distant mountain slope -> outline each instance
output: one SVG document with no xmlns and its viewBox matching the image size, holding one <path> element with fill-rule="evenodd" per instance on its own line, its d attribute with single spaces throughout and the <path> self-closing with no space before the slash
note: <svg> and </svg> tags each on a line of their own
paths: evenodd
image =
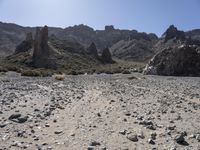
<svg viewBox="0 0 200 150">
<path fill-rule="evenodd" d="M 200 29 L 196 29 L 194 30 L 193 30 L 186 32 L 186 36 L 191 37 L 191 38 L 196 40 L 200 40 Z"/>
<path fill-rule="evenodd" d="M 13 70 L 13 68 L 17 68 L 18 72 L 21 72 L 21 70 L 34 69 L 43 69 L 58 70 L 63 72 L 70 73 L 74 71 L 79 72 L 82 70 L 89 69 L 87 70 L 92 71 L 92 68 L 101 65 L 112 64 L 116 63 L 112 59 L 109 48 L 104 49 L 101 55 L 98 54 L 96 47 L 94 43 L 89 47 L 87 49 L 79 43 L 71 41 L 65 40 L 61 40 L 53 36 L 49 37 L 48 27 L 46 26 L 42 28 L 37 27 L 34 38 L 33 39 L 32 33 L 28 33 L 24 41 L 19 44 L 13 54 L 8 56 L 2 60 L 2 63 L 0 67 L 9 70 Z"/>
<path fill-rule="evenodd" d="M 131 40 L 126 40 L 128 41 L 122 40 L 115 44 L 111 47 L 111 52 L 113 56 L 118 58 L 121 59 L 127 60 L 142 61 L 146 60 L 152 57 L 154 54 L 153 46 L 157 40 L 155 41 L 147 40 L 143 39 L 137 40 L 138 39 L 135 39 Z"/>
<path fill-rule="evenodd" d="M 60 40 L 69 41 L 76 43 L 79 43 L 85 47 L 88 47 L 91 43 L 95 43 L 97 48 L 98 52 L 100 52 L 107 47 L 111 48 L 112 54 L 116 57 L 121 59 L 136 60 L 143 60 L 152 57 L 155 53 L 161 49 L 165 48 L 174 44 L 178 43 L 173 41 L 175 40 L 170 37 L 168 38 L 171 39 L 165 42 L 163 37 L 159 38 L 154 34 L 150 34 L 139 32 L 135 30 L 124 30 L 116 29 L 112 26 L 105 26 L 105 30 L 95 30 L 89 26 L 83 25 L 76 25 L 72 27 L 68 27 L 64 29 L 60 28 L 49 27 L 49 37 L 54 36 Z M 14 24 L 8 23 L 4 23 L 0 22 L 0 57 L 4 57 L 12 54 L 15 50 L 17 45 L 22 42 L 25 38 L 27 33 L 32 32 L 34 38 L 35 31 L 35 27 L 24 27 Z M 191 39 L 200 40 L 200 29 L 184 32 L 179 33 L 180 35 L 184 33 L 186 37 Z"/>
<path fill-rule="evenodd" d="M 12 54 L 15 50 L 16 46 L 24 40 L 26 36 L 26 34 L 30 32 L 35 33 L 35 28 L 29 27 L 23 27 L 15 24 L 9 23 L 4 23 L 0 22 L 0 57 L 4 57 Z M 61 28 L 51 28 L 49 33 L 52 34 L 57 34 L 55 33 L 60 32 Z"/>
<path fill-rule="evenodd" d="M 121 40 L 136 39 L 157 39 L 157 35 L 153 34 L 140 33 L 135 30 L 122 30 L 116 29 L 115 30 L 113 26 L 107 26 L 106 25 L 105 30 L 95 30 L 90 27 L 83 25 L 78 25 L 71 27 L 70 27 L 63 29 L 59 28 L 55 28 L 49 27 L 49 36 L 53 35 L 62 40 L 66 40 L 70 41 L 77 42 L 87 47 L 93 42 L 96 44 L 98 50 L 101 50 L 107 48 L 105 47 L 110 47 Z M 5 23 L 0 22 L 0 54 L 1 56 L 5 56 L 9 55 L 13 53 L 17 45 L 24 40 L 25 37 L 28 32 L 32 32 L 34 35 L 35 29 L 35 27 L 23 27 L 15 24 Z"/>
</svg>

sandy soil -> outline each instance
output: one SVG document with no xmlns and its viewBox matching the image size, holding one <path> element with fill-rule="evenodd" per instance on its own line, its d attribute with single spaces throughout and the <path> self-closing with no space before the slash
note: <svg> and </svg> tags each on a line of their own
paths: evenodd
<svg viewBox="0 0 200 150">
<path fill-rule="evenodd" d="M 0 74 L 0 150 L 19 150 L 23 149 L 34 150 L 113 150 L 200 150 L 200 78 L 184 77 L 172 77 L 144 76 L 140 74 L 120 75 L 94 75 L 66 76 L 65 81 L 57 81 L 51 77 L 43 78 L 38 78 L 22 77 L 15 73 Z"/>
</svg>

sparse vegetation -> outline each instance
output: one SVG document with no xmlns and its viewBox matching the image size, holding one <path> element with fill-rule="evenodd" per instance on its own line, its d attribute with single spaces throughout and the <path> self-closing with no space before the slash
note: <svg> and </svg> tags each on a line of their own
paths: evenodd
<svg viewBox="0 0 200 150">
<path fill-rule="evenodd" d="M 24 76 L 36 77 L 40 76 L 39 77 L 43 76 L 41 74 L 41 72 L 34 70 L 25 70 L 23 71 L 22 71 L 21 75 Z"/>
<path fill-rule="evenodd" d="M 0 67 L 0 72 L 7 72 L 8 70 L 6 68 L 2 67 Z"/>
<path fill-rule="evenodd" d="M 45 77 L 50 76 L 54 73 L 48 70 L 33 70 L 35 69 L 31 70 L 30 69 L 28 70 L 23 70 L 21 73 L 22 76 L 37 77 Z"/>
</svg>

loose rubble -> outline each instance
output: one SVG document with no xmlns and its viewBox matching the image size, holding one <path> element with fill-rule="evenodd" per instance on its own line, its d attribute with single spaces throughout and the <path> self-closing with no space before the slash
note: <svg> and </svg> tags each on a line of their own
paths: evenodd
<svg viewBox="0 0 200 150">
<path fill-rule="evenodd" d="M 52 77 L 38 78 L 24 77 L 10 71 L 9 73 L 0 75 L 0 113 L 0 149 L 7 150 L 16 150 L 20 149 L 37 150 L 64 150 L 69 149 L 78 150 L 82 149 L 95 150 L 118 149 L 129 150 L 133 149 L 172 150 L 192 150 L 199 149 L 200 143 L 200 93 L 200 78 L 182 77 L 143 76 L 142 74 L 134 73 L 134 77 L 141 80 L 129 80 L 133 75 L 123 74 L 108 75 L 104 74 L 100 75 L 90 75 L 68 76 L 62 81 L 57 81 Z"/>
</svg>

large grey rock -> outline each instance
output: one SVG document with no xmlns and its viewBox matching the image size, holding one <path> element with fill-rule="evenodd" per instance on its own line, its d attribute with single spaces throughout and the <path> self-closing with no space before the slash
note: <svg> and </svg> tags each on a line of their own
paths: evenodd
<svg viewBox="0 0 200 150">
<path fill-rule="evenodd" d="M 200 74 L 200 57 L 196 50 L 196 47 L 194 46 L 189 46 L 183 45 L 175 48 L 171 48 L 165 49 L 154 56 L 152 60 L 149 63 L 144 70 L 144 74 L 151 75 L 157 75 L 176 76 L 199 76 Z"/>
</svg>

